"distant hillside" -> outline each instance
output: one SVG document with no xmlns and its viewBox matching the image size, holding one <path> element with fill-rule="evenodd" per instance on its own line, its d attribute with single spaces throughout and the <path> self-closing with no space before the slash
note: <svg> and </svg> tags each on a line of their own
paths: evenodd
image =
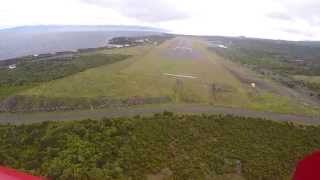
<svg viewBox="0 0 320 180">
<path fill-rule="evenodd" d="M 0 30 L 0 34 L 2 32 L 8 32 L 13 33 L 11 32 L 22 33 L 37 33 L 42 32 L 40 33 L 51 32 L 77 32 L 98 31 L 134 31 L 155 32 L 165 32 L 165 30 L 157 28 L 142 26 L 132 26 L 112 25 L 95 25 L 91 26 L 87 25 L 41 25 L 37 26 L 22 26 L 13 28 L 9 28 Z"/>
<path fill-rule="evenodd" d="M 137 26 L 24 26 L 13 28 L 0 30 L 0 60 L 33 54 L 49 53 L 53 52 L 73 50 L 84 48 L 92 48 L 104 46 L 107 44 L 109 39 L 118 36 L 138 36 L 163 33 L 164 30 L 149 27 Z"/>
</svg>

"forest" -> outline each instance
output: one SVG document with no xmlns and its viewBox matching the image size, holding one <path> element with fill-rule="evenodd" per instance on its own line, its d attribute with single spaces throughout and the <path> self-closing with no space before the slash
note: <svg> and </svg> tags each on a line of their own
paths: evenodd
<svg viewBox="0 0 320 180">
<path fill-rule="evenodd" d="M 54 122 L 47 122 L 32 124 L 17 125 L 9 124 L 0 126 L 0 164 L 52 179 L 63 179 L 67 180 L 78 179 L 129 179 L 136 180 L 160 177 L 167 179 L 214 179 L 228 175 L 235 175 L 247 180 L 268 179 L 276 180 L 289 179 L 298 160 L 320 147 L 320 127 L 299 125 L 292 123 L 282 123 L 261 119 L 239 117 L 228 115 L 177 115 L 170 112 L 165 112 L 148 117 L 140 117 L 93 120 Z"/>
</svg>

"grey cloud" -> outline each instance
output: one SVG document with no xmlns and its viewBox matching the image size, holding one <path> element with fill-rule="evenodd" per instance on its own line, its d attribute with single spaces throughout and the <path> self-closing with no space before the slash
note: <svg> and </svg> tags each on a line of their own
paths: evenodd
<svg viewBox="0 0 320 180">
<path fill-rule="evenodd" d="M 288 33 L 296 35 L 301 35 L 307 37 L 313 37 L 316 35 L 314 34 L 309 32 L 301 31 L 301 30 L 286 28 L 288 29 L 282 29 L 282 31 Z"/>
<path fill-rule="evenodd" d="M 149 22 L 158 22 L 167 21 L 171 20 L 184 19 L 189 17 L 188 13 L 179 10 L 174 7 L 170 6 L 169 1 L 163 0 L 117 0 L 80 0 L 83 2 L 96 5 L 102 7 L 111 8 L 115 10 L 128 17 L 137 19 L 142 21 Z"/>
<path fill-rule="evenodd" d="M 308 0 L 300 1 L 284 0 L 280 1 L 280 2 L 283 8 L 287 11 L 289 15 L 295 19 L 301 19 L 307 21 L 309 24 L 319 26 L 320 24 L 320 1 L 318 0 Z"/>
</svg>

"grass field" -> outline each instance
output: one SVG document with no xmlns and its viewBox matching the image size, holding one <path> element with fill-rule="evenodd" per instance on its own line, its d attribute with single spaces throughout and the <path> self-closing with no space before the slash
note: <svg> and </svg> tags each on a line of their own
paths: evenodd
<svg viewBox="0 0 320 180">
<path fill-rule="evenodd" d="M 291 97 L 285 95 L 290 93 L 288 90 L 273 82 L 262 80 L 254 73 L 244 68 L 239 65 L 223 59 L 207 49 L 207 44 L 200 40 L 193 38 L 188 38 L 180 37 L 168 41 L 157 47 L 153 46 L 141 46 L 130 48 L 111 50 L 105 50 L 97 53 L 109 53 L 136 55 L 126 60 L 113 64 L 90 69 L 65 78 L 49 82 L 22 92 L 21 95 L 32 95 L 50 97 L 57 97 L 76 98 L 81 97 L 90 98 L 105 97 L 117 99 L 125 99 L 135 97 L 161 97 L 166 96 L 171 98 L 174 103 L 205 103 L 218 106 L 239 107 L 263 111 L 281 112 L 286 113 L 306 114 L 310 115 L 319 114 L 318 110 L 308 106 L 303 106 Z M 178 79 L 164 75 L 165 73 L 193 76 L 197 79 L 180 78 Z M 260 83 L 261 87 L 254 88 L 250 87 L 250 81 Z"/>
<path fill-rule="evenodd" d="M 294 76 L 295 79 L 305 81 L 312 83 L 316 83 L 320 84 L 320 76 L 307 76 L 301 75 L 298 75 Z"/>
<path fill-rule="evenodd" d="M 8 97 L 9 96 L 17 94 L 26 90 L 34 87 L 34 85 L 23 85 L 21 86 L 4 86 L 0 87 L 0 100 L 2 100 Z"/>
<path fill-rule="evenodd" d="M 320 76 L 307 76 L 302 75 L 298 75 L 294 76 L 294 78 L 296 81 L 302 81 L 305 86 L 312 90 L 313 90 L 313 92 L 309 94 L 316 97 L 318 97 L 319 100 L 320 98 Z"/>
<path fill-rule="evenodd" d="M 237 92 L 232 94 L 237 98 L 228 98 L 231 99 L 245 100 L 241 84 L 229 73 L 222 68 L 214 54 L 208 53 L 205 49 L 204 45 L 197 42 L 192 45 L 201 55 L 195 59 L 188 58 L 187 55 L 182 57 L 170 56 L 165 53 L 171 49 L 170 45 L 178 40 L 173 40 L 173 42 L 166 43 L 146 54 L 142 54 L 123 62 L 117 63 L 110 65 L 96 68 L 59 80 L 48 83 L 23 93 L 27 95 L 36 95 L 62 97 L 91 97 L 104 96 L 118 98 L 127 98 L 135 96 L 167 96 L 176 97 L 175 90 L 176 80 L 162 74 L 166 73 L 194 75 L 199 78 L 196 80 L 183 79 L 183 89 L 181 90 L 182 98 L 187 97 L 193 101 L 199 101 L 201 102 L 210 100 L 208 88 L 205 87 L 212 83 L 216 83 L 229 88 Z"/>
<path fill-rule="evenodd" d="M 59 57 L 48 60 L 43 59 L 41 60 L 33 60 L 25 59 L 17 64 L 17 68 L 12 70 L 5 68 L 0 68 L 0 100 L 2 100 L 20 93 L 34 87 L 34 88 L 43 83 L 58 79 L 82 72 L 88 69 L 96 67 L 103 65 L 111 64 L 125 59 L 130 57 L 126 55 L 110 54 L 99 54 L 82 54 L 75 57 L 69 58 L 63 58 Z"/>
</svg>

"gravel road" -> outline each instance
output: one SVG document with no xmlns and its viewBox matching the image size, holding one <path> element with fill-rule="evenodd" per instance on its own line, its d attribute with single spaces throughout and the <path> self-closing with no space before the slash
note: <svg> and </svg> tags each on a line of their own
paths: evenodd
<svg viewBox="0 0 320 180">
<path fill-rule="evenodd" d="M 194 105 L 163 105 L 147 107 L 141 107 L 119 108 L 110 109 L 88 110 L 79 111 L 61 112 L 36 113 L 32 113 L 0 114 L 0 123 L 5 123 L 24 124 L 37 122 L 50 121 L 80 120 L 87 119 L 100 119 L 104 117 L 110 118 L 121 117 L 132 117 L 137 115 L 146 116 L 150 116 L 156 113 L 160 113 L 164 111 L 168 111 L 180 114 L 229 114 L 239 116 L 251 117 L 255 117 L 273 120 L 278 121 L 289 121 L 298 123 L 302 124 L 315 125 L 320 125 L 320 117 L 310 117 L 295 115 L 290 115 L 267 112 L 260 112 L 241 109 L 235 108 L 215 107 L 206 105 Z"/>
</svg>

